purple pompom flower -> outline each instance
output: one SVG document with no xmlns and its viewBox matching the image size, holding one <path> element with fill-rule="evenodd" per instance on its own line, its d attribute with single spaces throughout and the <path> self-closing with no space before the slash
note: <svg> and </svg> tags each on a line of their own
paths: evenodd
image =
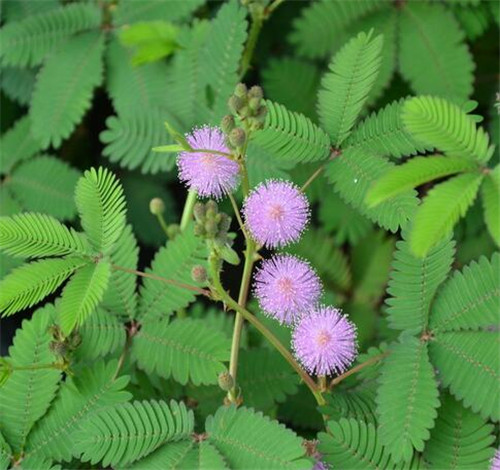
<svg viewBox="0 0 500 470">
<path fill-rule="evenodd" d="M 491 463 L 490 470 L 500 470 L 500 449 L 497 449 L 495 453 L 493 458 L 491 459 Z"/>
<path fill-rule="evenodd" d="M 246 225 L 252 236 L 257 242 L 270 248 L 280 247 L 297 240 L 300 236 L 309 219 L 309 205 L 306 196 L 292 182 L 273 180 L 268 180 L 254 189 L 245 202 L 243 210 Z"/>
<path fill-rule="evenodd" d="M 320 279 L 308 263 L 290 255 L 283 254 L 274 256 L 270 260 L 265 260 L 255 276 L 254 292 L 264 313 L 282 323 L 290 324 L 302 314 L 315 307 L 320 297 L 322 288 Z"/>
<path fill-rule="evenodd" d="M 351 322 L 338 310 L 332 307 L 320 307 L 300 320 L 293 334 L 292 343 L 295 354 L 306 370 L 317 375 L 329 375 L 333 373 L 343 373 L 350 365 L 357 355 L 356 326 Z"/>
<path fill-rule="evenodd" d="M 177 161 L 180 180 L 184 181 L 190 189 L 196 190 L 199 196 L 220 198 L 225 194 L 232 192 L 237 187 L 239 180 L 239 163 L 224 156 L 211 153 L 205 153 L 184 151 L 179 153 Z M 215 127 L 206 126 L 194 130 L 192 134 L 186 135 L 186 140 L 193 149 L 206 149 L 221 152 L 230 153 L 225 143 L 225 137 L 221 130 Z"/>
</svg>

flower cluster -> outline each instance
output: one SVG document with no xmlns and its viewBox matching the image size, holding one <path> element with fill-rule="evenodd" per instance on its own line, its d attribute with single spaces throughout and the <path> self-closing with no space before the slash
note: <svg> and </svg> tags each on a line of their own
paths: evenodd
<svg viewBox="0 0 500 470">
<path fill-rule="evenodd" d="M 309 263 L 292 255 L 278 254 L 263 262 L 254 279 L 254 292 L 264 313 L 280 322 L 293 327 L 292 344 L 296 356 L 306 370 L 318 376 L 344 372 L 355 358 L 357 350 L 355 326 L 337 309 L 319 305 L 322 288 L 321 280 Z M 298 240 L 309 221 L 310 211 L 308 200 L 301 190 L 290 181 L 268 180 L 256 187 L 244 201 L 243 214 L 245 228 L 257 244 L 271 249 L 280 248 Z M 226 140 L 224 134 L 219 128 L 201 127 L 185 138 L 194 151 L 183 151 L 178 156 L 179 176 L 192 189 L 196 190 L 199 195 L 218 198 L 235 190 L 239 180 L 239 163 L 231 158 L 229 146 L 239 148 L 234 138 Z M 224 224 L 224 234 L 228 228 L 225 220 L 208 220 L 202 210 L 198 203 L 195 213 L 197 223 L 196 228 L 201 236 L 215 237 L 219 232 L 219 225 Z M 261 96 L 252 98 L 259 106 Z M 233 101 L 244 99 L 235 95 Z M 240 94 L 246 94 L 246 87 Z"/>
<path fill-rule="evenodd" d="M 280 322 L 294 327 L 292 343 L 295 354 L 306 370 L 317 375 L 325 375 L 344 372 L 355 359 L 357 350 L 355 326 L 337 309 L 318 305 L 322 290 L 321 281 L 309 263 L 291 255 L 278 254 L 263 262 L 254 279 L 254 292 L 264 313 Z M 246 226 L 252 237 L 260 244 L 270 248 L 281 247 L 298 240 L 309 219 L 309 206 L 306 196 L 291 182 L 271 180 L 261 184 L 246 199 L 243 212 Z"/>
</svg>

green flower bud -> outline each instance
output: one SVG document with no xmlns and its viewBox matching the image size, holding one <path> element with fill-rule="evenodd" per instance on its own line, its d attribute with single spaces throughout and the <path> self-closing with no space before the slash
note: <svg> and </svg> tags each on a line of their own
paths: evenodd
<svg viewBox="0 0 500 470">
<path fill-rule="evenodd" d="M 209 200 L 206 204 L 206 211 L 207 217 L 212 217 L 216 214 L 218 213 L 218 207 L 217 203 L 213 200 Z"/>
<path fill-rule="evenodd" d="M 229 135 L 229 140 L 231 144 L 235 147 L 241 147 L 244 145 L 246 138 L 246 134 L 244 130 L 240 128 L 234 128 Z"/>
<path fill-rule="evenodd" d="M 165 205 L 162 199 L 157 197 L 156 197 L 152 199 L 151 200 L 149 206 L 150 212 L 154 215 L 156 216 L 162 214 L 165 210 Z"/>
<path fill-rule="evenodd" d="M 247 88 L 245 84 L 243 83 L 238 83 L 235 88 L 235 90 L 234 95 L 241 98 L 245 98 L 247 94 Z"/>
<path fill-rule="evenodd" d="M 227 233 L 228 229 L 229 230 L 231 222 L 231 217 L 224 213 L 222 213 L 221 216 L 221 218 L 219 222 L 219 229 L 220 233 Z"/>
<path fill-rule="evenodd" d="M 200 222 L 205 218 L 206 214 L 206 210 L 204 204 L 200 202 L 198 202 L 194 205 L 193 212 L 194 216 L 197 221 Z"/>
<path fill-rule="evenodd" d="M 249 91 L 248 94 L 248 98 L 255 98 L 259 100 L 260 101 L 263 97 L 263 91 L 261 87 L 259 86 L 252 86 Z"/>
<path fill-rule="evenodd" d="M 191 271 L 191 276 L 192 280 L 198 283 L 204 283 L 206 282 L 208 278 L 206 269 L 203 266 L 199 265 L 194 265 Z"/>
<path fill-rule="evenodd" d="M 237 96 L 234 95 L 230 97 L 228 102 L 228 106 L 231 112 L 236 113 L 238 113 L 243 107 L 245 103 L 244 103 L 243 99 Z"/>
<path fill-rule="evenodd" d="M 234 129 L 235 125 L 235 121 L 233 116 L 229 114 L 225 116 L 224 116 L 221 122 L 221 127 L 222 131 L 226 134 L 228 134 Z"/>
<path fill-rule="evenodd" d="M 180 231 L 180 226 L 177 224 L 169 224 L 167 228 L 167 237 L 172 240 L 173 239 L 178 235 L 180 234 L 181 230 Z"/>
<path fill-rule="evenodd" d="M 201 223 L 197 223 L 194 227 L 194 232 L 195 236 L 202 237 L 206 235 L 206 232 L 204 227 Z"/>
<path fill-rule="evenodd" d="M 261 104 L 261 100 L 257 98 L 254 97 L 249 100 L 249 108 L 255 113 L 257 113 L 259 111 Z"/>
<path fill-rule="evenodd" d="M 218 383 L 220 388 L 225 391 L 231 391 L 234 386 L 234 380 L 230 373 L 226 371 L 221 373 L 220 373 L 218 377 Z"/>
<path fill-rule="evenodd" d="M 63 342 L 55 341 L 51 341 L 49 344 L 49 349 L 56 355 L 60 356 L 64 356 L 67 352 L 67 345 Z"/>
<path fill-rule="evenodd" d="M 207 236 L 211 238 L 215 237 L 218 231 L 218 227 L 216 222 L 212 219 L 210 219 L 205 222 L 204 226 L 205 230 Z"/>
</svg>

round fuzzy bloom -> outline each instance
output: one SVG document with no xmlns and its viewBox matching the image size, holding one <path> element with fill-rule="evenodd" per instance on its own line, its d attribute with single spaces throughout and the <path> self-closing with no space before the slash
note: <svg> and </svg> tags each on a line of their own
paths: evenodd
<svg viewBox="0 0 500 470">
<path fill-rule="evenodd" d="M 200 196 L 220 198 L 225 194 L 232 192 L 238 186 L 239 176 L 239 163 L 224 156 L 211 153 L 203 153 L 184 151 L 179 153 L 177 161 L 180 180 L 184 181 L 190 189 L 195 189 Z M 186 140 L 193 149 L 206 149 L 221 152 L 230 153 L 225 143 L 225 137 L 221 130 L 215 127 L 209 127 L 205 126 L 194 130 L 192 134 L 186 135 Z"/>
<path fill-rule="evenodd" d="M 257 242 L 270 248 L 280 247 L 297 240 L 300 236 L 309 219 L 309 204 L 306 197 L 297 186 L 287 181 L 269 180 L 256 187 L 245 201 L 243 212 L 246 225 L 251 234 Z"/>
<path fill-rule="evenodd" d="M 317 375 L 329 375 L 333 373 L 343 373 L 350 365 L 357 355 L 356 326 L 351 322 L 337 309 L 330 307 L 320 307 L 301 319 L 293 333 L 292 342 L 295 354 L 306 370 Z"/>
<path fill-rule="evenodd" d="M 492 457 L 491 463 L 490 470 L 500 470 L 500 449 L 497 449 L 495 453 L 493 459 Z"/>
<path fill-rule="evenodd" d="M 274 256 L 270 259 L 264 261 L 261 267 L 255 275 L 254 292 L 264 313 L 282 323 L 290 324 L 305 312 L 315 307 L 321 294 L 322 289 L 321 282 L 316 273 L 307 262 L 290 255 L 283 254 Z"/>
</svg>

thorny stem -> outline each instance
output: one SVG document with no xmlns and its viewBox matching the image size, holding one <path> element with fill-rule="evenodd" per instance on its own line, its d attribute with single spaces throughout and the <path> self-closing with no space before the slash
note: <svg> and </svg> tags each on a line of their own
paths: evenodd
<svg viewBox="0 0 500 470">
<path fill-rule="evenodd" d="M 116 265 L 112 265 L 113 269 L 125 272 L 136 275 L 142 277 L 160 281 L 169 284 L 173 285 L 180 288 L 187 289 L 210 298 L 211 296 L 210 291 L 191 285 L 152 274 L 136 270 L 131 269 Z"/>
<path fill-rule="evenodd" d="M 187 198 L 184 207 L 181 219 L 180 226 L 180 231 L 184 231 L 192 218 L 194 206 L 196 202 L 197 196 L 196 191 L 192 190 L 189 190 Z"/>
<path fill-rule="evenodd" d="M 250 312 L 238 304 L 224 289 L 220 281 L 217 258 L 212 258 L 210 264 L 211 275 L 213 286 L 220 296 L 222 301 L 229 307 L 234 310 L 250 323 L 268 340 L 293 368 L 298 374 L 311 391 L 319 405 L 324 405 L 325 401 L 314 380 L 305 372 L 285 346 Z"/>
<path fill-rule="evenodd" d="M 329 387 L 331 389 L 339 383 L 348 377 L 358 372 L 366 367 L 370 366 L 381 360 L 390 354 L 390 351 L 387 351 L 379 355 L 373 357 L 363 363 L 358 365 L 354 367 L 348 371 L 337 377 L 330 382 Z"/>
</svg>

